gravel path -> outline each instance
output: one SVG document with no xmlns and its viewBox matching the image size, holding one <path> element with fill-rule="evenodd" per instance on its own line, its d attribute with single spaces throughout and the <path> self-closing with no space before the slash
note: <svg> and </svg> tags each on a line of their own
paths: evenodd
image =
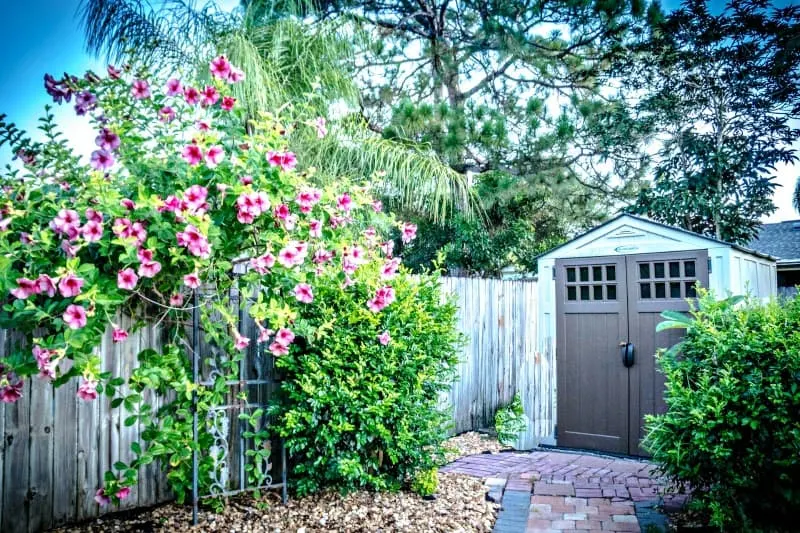
<svg viewBox="0 0 800 533">
<path fill-rule="evenodd" d="M 232 499 L 223 514 L 201 511 L 201 523 L 195 530 L 190 525 L 191 507 L 168 504 L 153 508 L 109 515 L 87 523 L 55 530 L 61 533 L 119 533 L 162 532 L 177 533 L 187 531 L 238 533 L 275 532 L 309 533 L 322 532 L 490 532 L 497 517 L 498 506 L 485 500 L 486 489 L 480 479 L 459 474 L 441 473 L 439 477 L 439 489 L 436 500 L 428 501 L 411 492 L 379 493 L 360 491 L 344 496 L 334 492 L 328 492 L 300 499 L 291 498 L 286 506 L 281 505 L 276 494 L 268 494 L 258 502 L 249 496 Z M 468 433 L 450 439 L 447 444 L 453 448 L 453 458 L 501 448 L 496 441 L 474 433 Z"/>
</svg>

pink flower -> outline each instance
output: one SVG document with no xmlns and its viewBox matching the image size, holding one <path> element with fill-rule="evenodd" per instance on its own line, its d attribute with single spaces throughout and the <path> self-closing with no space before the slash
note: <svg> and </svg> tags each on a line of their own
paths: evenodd
<svg viewBox="0 0 800 533">
<path fill-rule="evenodd" d="M 148 261 L 143 263 L 139 266 L 138 273 L 140 277 L 152 278 L 161 271 L 162 265 L 157 261 Z"/>
<path fill-rule="evenodd" d="M 323 117 L 318 117 L 314 123 L 316 130 L 318 138 L 324 138 L 327 134 L 328 131 L 326 125 L 326 119 Z"/>
<path fill-rule="evenodd" d="M 276 341 L 270 344 L 269 349 L 274 356 L 279 357 L 277 356 L 287 355 L 289 351 L 287 346 L 285 346 Z"/>
<path fill-rule="evenodd" d="M 146 240 L 147 232 L 141 222 L 134 222 L 130 227 L 129 233 L 129 237 L 134 238 L 137 245 L 141 246 Z"/>
<path fill-rule="evenodd" d="M 102 225 L 98 223 L 93 221 L 89 221 L 81 228 L 81 232 L 84 239 L 88 242 L 94 242 L 98 241 L 102 238 L 103 234 L 103 229 Z"/>
<path fill-rule="evenodd" d="M 85 216 L 88 221 L 95 222 L 99 224 L 103 222 L 104 218 L 103 214 L 91 208 L 87 208 L 85 212 Z"/>
<path fill-rule="evenodd" d="M 236 100 L 234 97 L 226 96 L 224 98 L 223 96 L 220 106 L 220 108 L 225 111 L 231 111 L 233 108 L 235 104 Z"/>
<path fill-rule="evenodd" d="M 224 152 L 222 147 L 218 145 L 214 145 L 209 147 L 205 156 L 206 164 L 208 168 L 215 168 L 224 158 Z"/>
<path fill-rule="evenodd" d="M 321 249 L 316 251 L 314 255 L 313 262 L 317 264 L 322 264 L 327 262 L 331 260 L 334 256 L 334 251 L 328 251 Z"/>
<path fill-rule="evenodd" d="M 237 83 L 245 79 L 245 73 L 241 70 L 237 68 L 232 66 L 230 74 L 228 76 L 227 81 L 230 83 Z"/>
<path fill-rule="evenodd" d="M 281 220 L 286 220 L 290 214 L 289 207 L 285 204 L 280 204 L 276 206 L 273 213 L 275 218 Z"/>
<path fill-rule="evenodd" d="M 44 349 L 37 345 L 34 345 L 32 352 L 36 360 L 39 371 L 39 377 L 43 379 L 50 380 L 54 379 L 56 376 L 57 361 L 52 361 L 51 358 L 54 353 L 50 350 Z"/>
<path fill-rule="evenodd" d="M 76 246 L 72 246 L 68 240 L 62 240 L 60 247 L 67 257 L 71 258 L 76 256 L 78 249 Z"/>
<path fill-rule="evenodd" d="M 281 152 L 271 151 L 267 153 L 268 162 L 272 166 L 277 166 L 286 171 L 292 171 L 296 166 L 297 162 L 295 154 L 291 152 Z"/>
<path fill-rule="evenodd" d="M 144 263 L 145 262 L 152 261 L 154 256 L 154 251 L 144 248 L 139 248 L 137 251 L 137 258 L 140 262 Z"/>
<path fill-rule="evenodd" d="M 107 71 L 109 78 L 114 79 L 114 80 L 119 79 L 122 73 L 121 70 L 117 69 L 112 65 L 109 64 L 107 67 Z"/>
<path fill-rule="evenodd" d="M 201 105 L 206 106 L 210 106 L 214 104 L 218 101 L 220 97 L 219 93 L 215 87 L 211 86 L 206 86 L 201 93 L 202 97 L 201 101 Z"/>
<path fill-rule="evenodd" d="M 100 487 L 96 492 L 94 499 L 99 505 L 103 506 L 107 505 L 111 503 L 110 497 L 105 494 L 105 489 Z"/>
<path fill-rule="evenodd" d="M 114 325 L 112 333 L 112 338 L 113 342 L 117 343 L 125 341 L 128 337 L 128 333 L 124 330 Z"/>
<path fill-rule="evenodd" d="M 383 207 L 382 202 L 379 200 L 374 200 L 371 205 L 372 205 L 373 211 L 377 213 L 382 211 Z"/>
<path fill-rule="evenodd" d="M 92 378 L 88 379 L 84 377 L 78 387 L 77 396 L 83 400 L 88 401 L 94 400 L 98 397 L 97 388 L 98 384 L 96 380 Z"/>
<path fill-rule="evenodd" d="M 256 323 L 259 330 L 259 334 L 257 338 L 257 343 L 261 344 L 262 343 L 266 342 L 269 338 L 274 332 L 271 330 L 263 327 L 260 323 Z"/>
<path fill-rule="evenodd" d="M 345 193 L 337 198 L 337 207 L 341 210 L 345 212 L 349 212 L 352 208 L 352 200 L 348 193 Z"/>
<path fill-rule="evenodd" d="M 76 210 L 61 209 L 56 216 L 50 223 L 50 227 L 59 234 L 65 235 L 70 238 L 76 237 L 78 233 L 78 227 L 80 223 L 80 217 Z"/>
<path fill-rule="evenodd" d="M 386 346 L 390 343 L 391 339 L 390 335 L 388 331 L 385 331 L 379 335 L 378 337 L 379 343 L 385 346 Z"/>
<path fill-rule="evenodd" d="M 240 178 L 240 183 L 243 185 L 249 185 L 253 183 L 253 177 L 249 175 L 245 175 Z"/>
<path fill-rule="evenodd" d="M 184 284 L 188 287 L 192 289 L 196 289 L 200 287 L 200 280 L 199 275 L 196 271 L 191 273 L 184 276 L 183 278 Z"/>
<path fill-rule="evenodd" d="M 199 164 L 203 159 L 203 153 L 199 146 L 195 144 L 189 144 L 184 147 L 182 153 L 182 158 L 188 163 L 192 166 Z"/>
<path fill-rule="evenodd" d="M 74 297 L 80 294 L 84 283 L 83 279 L 71 273 L 63 277 L 59 283 L 58 286 L 59 291 L 64 298 Z"/>
<path fill-rule="evenodd" d="M 111 152 L 117 149 L 120 145 L 120 139 L 118 135 L 106 128 L 104 128 L 96 138 L 95 143 L 100 149 Z"/>
<path fill-rule="evenodd" d="M 183 92 L 185 100 L 189 105 L 197 105 L 200 101 L 200 92 L 196 88 L 192 87 L 184 87 Z"/>
<path fill-rule="evenodd" d="M 97 150 L 91 153 L 90 164 L 95 170 L 105 170 L 110 168 L 114 165 L 115 161 L 112 153 L 105 150 Z"/>
<path fill-rule="evenodd" d="M 297 257 L 298 255 L 296 250 L 289 247 L 285 247 L 279 251 L 278 256 L 278 262 L 286 268 L 291 268 L 296 265 Z"/>
<path fill-rule="evenodd" d="M 0 401 L 4 403 L 14 403 L 21 398 L 22 392 L 23 382 L 17 378 L 14 374 L 9 374 L 9 383 L 4 386 L 0 385 L 0 397 Z M 12 375 L 15 382 L 11 382 Z M 0 377 L 0 384 L 4 382 Z"/>
<path fill-rule="evenodd" d="M 384 286 L 376 290 L 375 296 L 370 300 L 367 303 L 368 308 L 374 313 L 379 312 L 392 303 L 395 299 L 394 289 L 389 286 Z"/>
<path fill-rule="evenodd" d="M 126 498 L 130 495 L 131 491 L 132 490 L 128 487 L 122 487 L 117 491 L 116 495 L 118 499 L 122 500 Z"/>
<path fill-rule="evenodd" d="M 212 60 L 209 66 L 209 70 L 212 76 L 219 79 L 226 80 L 230 77 L 232 67 L 225 55 L 220 55 Z"/>
<path fill-rule="evenodd" d="M 287 347 L 293 342 L 295 338 L 295 334 L 290 330 L 286 328 L 280 328 L 276 334 L 275 342 L 283 346 Z"/>
<path fill-rule="evenodd" d="M 174 293 L 170 296 L 169 301 L 169 305 L 172 307 L 180 307 L 183 305 L 184 299 L 182 294 L 178 293 Z"/>
<path fill-rule="evenodd" d="M 310 212 L 314 205 L 320 201 L 322 193 L 319 189 L 313 188 L 305 188 L 298 193 L 295 201 L 300 207 L 300 211 L 304 213 Z"/>
<path fill-rule="evenodd" d="M 53 297 L 56 292 L 56 286 L 54 280 L 45 274 L 40 274 L 36 281 L 36 293 L 46 293 L 49 297 Z"/>
<path fill-rule="evenodd" d="M 184 192 L 183 199 L 186 204 L 187 208 L 193 212 L 204 210 L 208 207 L 206 202 L 208 194 L 208 190 L 206 187 L 199 185 L 193 185 Z"/>
<path fill-rule="evenodd" d="M 393 253 L 394 245 L 394 241 L 386 241 L 380 245 L 380 247 L 385 256 L 391 258 Z"/>
<path fill-rule="evenodd" d="M 20 242 L 26 245 L 29 245 L 33 243 L 33 240 L 30 234 L 26 232 L 20 232 Z"/>
<path fill-rule="evenodd" d="M 195 122 L 195 127 L 199 130 L 197 131 L 206 132 L 210 131 L 211 128 L 210 121 L 206 119 L 207 120 L 199 120 Z"/>
<path fill-rule="evenodd" d="M 294 288 L 293 292 L 295 296 L 296 300 L 302 303 L 312 303 L 314 298 L 311 286 L 305 283 L 298 283 Z"/>
<path fill-rule="evenodd" d="M 137 283 L 138 277 L 134 271 L 130 268 L 126 268 L 118 272 L 118 288 L 126 290 L 133 290 Z"/>
<path fill-rule="evenodd" d="M 136 209 L 136 205 L 134 201 L 130 199 L 126 198 L 125 198 L 120 201 L 120 205 L 125 208 L 129 210 L 134 210 Z"/>
<path fill-rule="evenodd" d="M 183 87 L 180 80 L 175 78 L 171 78 L 173 79 L 168 80 L 166 86 L 166 94 L 169 96 L 175 96 L 179 94 L 183 91 Z"/>
<path fill-rule="evenodd" d="M 11 290 L 10 293 L 17 298 L 23 300 L 34 294 L 38 294 L 39 292 L 36 281 L 26 278 L 19 278 L 16 280 L 17 284 L 17 288 Z"/>
<path fill-rule="evenodd" d="M 66 309 L 62 316 L 64 323 L 71 329 L 79 329 L 85 326 L 87 322 L 86 310 L 81 306 L 73 304 L 70 304 Z"/>
<path fill-rule="evenodd" d="M 250 339 L 241 335 L 238 331 L 234 331 L 234 345 L 235 349 L 240 350 L 240 351 L 246 349 L 250 342 Z"/>
<path fill-rule="evenodd" d="M 400 264 L 400 259 L 396 258 L 385 262 L 381 268 L 381 279 L 391 279 L 395 277 Z"/>
<path fill-rule="evenodd" d="M 416 224 L 408 223 L 403 223 L 401 229 L 401 239 L 404 244 L 408 244 L 416 238 L 417 228 Z"/>
<path fill-rule="evenodd" d="M 131 93 L 134 98 L 139 99 L 149 98 L 151 95 L 148 82 L 144 80 L 137 80 L 132 83 Z"/>
<path fill-rule="evenodd" d="M 322 238 L 322 220 L 313 219 L 309 221 L 309 236 L 315 238 Z"/>
<path fill-rule="evenodd" d="M 266 274 L 275 265 L 276 259 L 273 254 L 269 252 L 261 256 L 250 259 L 250 266 L 256 271 L 261 274 Z"/>
<path fill-rule="evenodd" d="M 161 121 L 165 123 L 172 122 L 176 117 L 176 112 L 172 107 L 168 106 L 163 106 L 159 111 L 159 116 Z"/>
</svg>

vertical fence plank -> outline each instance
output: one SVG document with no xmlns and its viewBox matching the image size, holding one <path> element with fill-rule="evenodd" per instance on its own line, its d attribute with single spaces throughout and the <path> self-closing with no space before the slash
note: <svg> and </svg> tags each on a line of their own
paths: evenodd
<svg viewBox="0 0 800 533">
<path fill-rule="evenodd" d="M 5 403 L 0 402 L 0 495 L 4 493 L 5 484 L 4 467 L 7 437 L 5 420 L 8 409 Z M 5 358 L 8 353 L 6 349 L 7 333 L 5 330 L 0 330 L 0 359 Z M 3 531 L 4 509 L 4 498 L 0 496 L 0 531 Z"/>
<path fill-rule="evenodd" d="M 77 399 L 76 395 L 77 389 L 76 380 L 72 380 L 57 388 L 54 392 L 54 422 L 53 435 L 56 445 L 54 449 L 53 462 L 53 525 L 58 526 L 75 520 L 77 516 L 76 512 L 77 498 L 77 452 L 78 448 Z"/>
<path fill-rule="evenodd" d="M 119 429 L 119 447 L 111 449 L 114 456 L 110 466 L 113 466 L 114 462 L 119 461 L 128 464 L 136 457 L 131 449 L 131 444 L 139 439 L 139 426 L 138 422 L 130 426 L 125 424 L 125 419 L 134 414 L 123 410 L 115 409 L 114 412 L 120 414 L 117 422 Z M 146 336 L 146 328 L 141 328 L 129 336 L 127 340 L 120 344 L 122 355 L 119 359 L 115 376 L 130 376 L 138 365 L 138 356 Z M 135 508 L 138 504 L 141 477 L 137 477 L 137 483 L 131 487 L 131 494 L 119 504 L 121 509 Z M 130 331 L 134 324 L 132 318 L 126 317 L 125 328 Z M 124 395 L 128 395 L 134 392 L 125 384 L 122 389 Z"/>
<path fill-rule="evenodd" d="M 6 481 L 3 493 L 4 521 L 0 529 L 5 533 L 20 533 L 28 531 L 28 510 L 27 494 L 29 483 L 29 441 L 30 419 L 30 380 L 26 380 L 23 390 L 23 396 L 17 402 L 6 406 L 6 449 L 4 465 L 4 477 Z"/>
<path fill-rule="evenodd" d="M 52 518 L 53 442 L 52 436 L 53 416 L 53 388 L 50 382 L 36 378 L 30 380 L 31 398 L 30 402 L 29 451 L 29 486 L 28 490 L 29 510 L 29 519 L 28 532 L 35 533 L 51 527 Z"/>
</svg>

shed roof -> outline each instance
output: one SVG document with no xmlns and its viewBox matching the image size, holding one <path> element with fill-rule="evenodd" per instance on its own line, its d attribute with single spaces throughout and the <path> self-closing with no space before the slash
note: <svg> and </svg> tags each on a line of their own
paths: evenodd
<svg viewBox="0 0 800 533">
<path fill-rule="evenodd" d="M 599 231 L 616 222 L 626 218 L 635 221 L 658 228 L 663 228 L 683 234 L 694 239 L 700 239 L 718 245 L 726 246 L 742 252 L 774 261 L 776 257 L 768 253 L 720 240 L 684 229 L 679 227 L 666 224 L 652 220 L 648 218 L 627 213 L 622 213 L 609 220 L 538 256 L 538 258 L 542 258 L 551 254 L 558 250 L 567 246 L 577 240 Z"/>
<path fill-rule="evenodd" d="M 748 243 L 749 247 L 764 253 L 777 257 L 780 262 L 795 262 L 800 261 L 800 220 L 791 220 L 777 223 L 763 224 L 759 230 L 758 236 Z"/>
</svg>

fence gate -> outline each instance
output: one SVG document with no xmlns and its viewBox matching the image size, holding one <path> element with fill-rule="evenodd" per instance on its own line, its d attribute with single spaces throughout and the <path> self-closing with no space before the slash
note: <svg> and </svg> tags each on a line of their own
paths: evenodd
<svg viewBox="0 0 800 533">
<path fill-rule="evenodd" d="M 641 445 L 644 415 L 664 412 L 666 406 L 663 400 L 664 379 L 657 370 L 654 356 L 658 349 L 675 345 L 682 338 L 679 330 L 656 332 L 656 325 L 661 321 L 660 314 L 664 310 L 688 311 L 687 298 L 695 297 L 695 283 L 708 287 L 708 256 L 706 250 L 556 260 L 557 362 L 557 443 L 562 446 L 636 455 L 647 455 Z"/>
<path fill-rule="evenodd" d="M 193 451 L 193 523 L 198 524 L 198 504 L 203 498 L 226 497 L 248 491 L 280 489 L 283 503 L 287 501 L 287 461 L 284 440 L 263 436 L 263 432 L 268 432 L 270 420 L 266 410 L 279 385 L 274 364 L 274 356 L 265 348 L 266 344 L 256 342 L 258 336 L 256 325 L 240 302 L 240 294 L 234 289 L 230 296 L 232 308 L 238 310 L 238 325 L 240 334 L 250 339 L 250 343 L 238 364 L 238 379 L 225 381 L 228 391 L 225 404 L 211 407 L 205 420 L 199 418 L 197 410 L 197 394 L 194 392 L 193 439 L 197 446 L 201 432 L 208 431 L 213 441 L 208 449 Z M 195 290 L 192 320 L 192 370 L 194 383 L 201 387 L 213 387 L 219 378 L 225 376 L 224 366 L 232 361 L 225 352 L 204 341 L 200 325 L 200 308 L 204 304 L 201 290 Z M 211 483 L 207 493 L 201 494 L 199 488 L 199 466 L 202 459 L 211 463 Z M 275 450 L 277 448 L 280 464 L 274 468 Z"/>
</svg>

